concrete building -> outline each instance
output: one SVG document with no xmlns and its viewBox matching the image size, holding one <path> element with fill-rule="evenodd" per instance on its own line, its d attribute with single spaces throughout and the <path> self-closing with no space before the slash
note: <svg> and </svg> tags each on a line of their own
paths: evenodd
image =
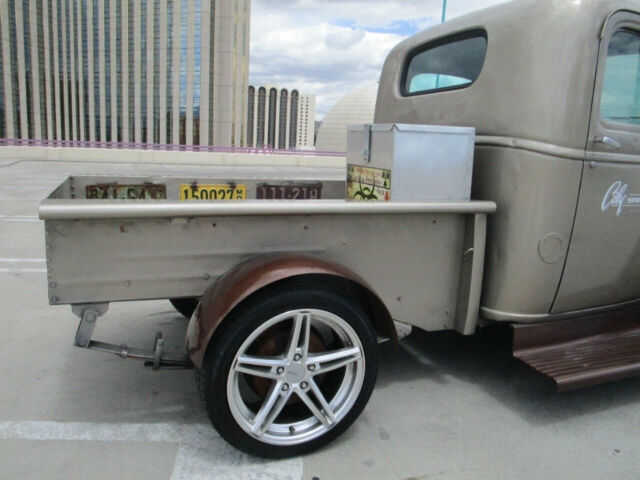
<svg viewBox="0 0 640 480">
<path fill-rule="evenodd" d="M 244 146 L 248 79 L 250 0 L 0 0 L 0 138 L 8 138 L 161 144 Z"/>
<path fill-rule="evenodd" d="M 318 131 L 316 145 L 316 151 L 335 152 L 346 152 L 347 144 L 347 130 L 348 126 L 368 123 L 373 123 L 377 93 L 377 88 L 363 87 L 349 93 L 340 99 L 331 109 L 326 115 Z"/>
<path fill-rule="evenodd" d="M 248 90 L 247 136 L 246 143 L 247 147 L 278 149 L 312 149 L 314 144 L 315 113 L 316 105 L 315 95 L 300 94 L 298 90 L 287 90 L 274 85 L 268 85 L 260 87 L 250 86 Z"/>
</svg>

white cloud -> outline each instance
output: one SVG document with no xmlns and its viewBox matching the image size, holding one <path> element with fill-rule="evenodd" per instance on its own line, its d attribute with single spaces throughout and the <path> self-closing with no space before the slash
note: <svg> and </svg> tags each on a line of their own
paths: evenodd
<svg viewBox="0 0 640 480">
<path fill-rule="evenodd" d="M 335 29 L 326 36 L 325 41 L 326 48 L 335 49 L 350 48 L 352 45 L 360 43 L 365 37 L 367 32 L 362 28 L 353 28 L 349 29 L 345 28 L 338 28 L 340 29 Z"/>
<path fill-rule="evenodd" d="M 350 91 L 361 86 L 376 84 L 386 55 L 399 42 L 415 31 L 420 31 L 440 21 L 442 4 L 440 0 L 252 0 L 250 82 L 255 85 L 273 83 L 317 96 L 317 118 L 321 119 L 336 101 Z M 448 0 L 447 18 L 451 18 L 505 0 Z"/>
</svg>

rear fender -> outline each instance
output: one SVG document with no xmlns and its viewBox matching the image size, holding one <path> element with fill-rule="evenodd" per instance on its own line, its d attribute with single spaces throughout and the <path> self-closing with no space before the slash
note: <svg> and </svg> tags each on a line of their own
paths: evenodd
<svg viewBox="0 0 640 480">
<path fill-rule="evenodd" d="M 324 276 L 327 282 L 344 281 L 350 282 L 361 295 L 365 310 L 369 315 L 378 335 L 389 338 L 395 342 L 397 338 L 396 330 L 388 309 L 365 280 L 341 265 L 305 255 L 289 254 L 275 254 L 255 258 L 238 265 L 220 277 L 208 288 L 190 321 L 187 333 L 187 348 L 190 357 L 196 367 L 201 367 L 204 355 L 217 329 L 230 312 L 250 296 L 262 289 L 277 282 L 299 276 L 316 275 Z"/>
</svg>

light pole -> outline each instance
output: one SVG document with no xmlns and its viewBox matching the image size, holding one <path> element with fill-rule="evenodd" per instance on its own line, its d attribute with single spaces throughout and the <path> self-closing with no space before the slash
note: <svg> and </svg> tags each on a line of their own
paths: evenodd
<svg viewBox="0 0 640 480">
<path fill-rule="evenodd" d="M 447 0 L 443 0 L 442 16 L 442 20 L 441 23 L 444 23 L 446 18 L 446 10 Z M 440 88 L 440 74 L 437 74 L 436 77 L 436 89 Z"/>
</svg>

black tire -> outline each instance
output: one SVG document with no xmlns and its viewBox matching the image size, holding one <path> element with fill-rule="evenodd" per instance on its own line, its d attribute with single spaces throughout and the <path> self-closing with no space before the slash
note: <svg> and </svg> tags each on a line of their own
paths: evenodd
<svg viewBox="0 0 640 480">
<path fill-rule="evenodd" d="M 212 424 L 224 439 L 235 447 L 252 455 L 268 458 L 284 458 L 306 454 L 327 444 L 344 432 L 356 419 L 366 406 L 374 387 L 377 375 L 377 340 L 371 322 L 359 304 L 334 289 L 319 285 L 295 286 L 289 283 L 256 294 L 231 313 L 225 320 L 207 350 L 199 377 L 199 388 Z M 305 382 L 298 378 L 291 386 L 292 391 L 282 403 L 282 413 L 276 414 L 268 428 L 286 428 L 287 423 L 276 423 L 277 420 L 299 414 L 302 422 L 317 421 L 316 428 L 323 433 L 315 438 L 292 445 L 273 444 L 247 432 L 234 417 L 230 402 L 237 403 L 229 399 L 228 384 L 241 376 L 248 382 L 256 378 L 237 371 L 235 361 L 240 348 L 270 322 L 283 316 L 283 312 L 297 311 L 310 309 L 307 339 L 316 335 L 318 319 L 315 314 L 338 317 L 350 326 L 345 330 L 357 335 L 357 340 L 349 348 L 349 337 L 342 349 L 362 350 L 356 356 L 359 360 L 348 360 L 350 364 L 316 376 L 304 387 Z M 336 414 L 335 423 L 328 426 L 319 420 L 332 416 L 323 408 L 319 408 L 316 414 L 303 402 L 305 387 L 308 400 L 313 397 L 315 406 L 322 405 L 320 399 L 324 395 L 329 411 L 342 409 L 340 419 Z M 349 394 L 351 399 L 334 409 L 333 402 L 340 402 L 338 393 L 343 389 L 332 385 L 346 385 L 347 379 L 357 378 L 362 382 L 359 392 L 354 386 Z M 308 339 L 303 361 L 313 362 L 314 355 Z M 280 380 L 269 380 L 272 389 L 264 397 L 273 395 L 278 381 L 289 381 L 284 377 Z M 277 327 L 273 326 L 256 338 L 256 344 L 265 334 L 269 339 L 270 332 Z M 334 344 L 320 354 L 332 354 L 338 351 Z M 307 362 L 301 369 L 309 375 L 315 375 Z M 318 372 L 325 372 L 327 363 L 317 363 Z M 286 356 L 294 333 L 290 333 L 287 347 L 281 355 Z M 293 376 L 291 363 L 284 374 Z M 294 332 L 296 319 L 292 318 L 290 332 Z M 314 388 L 320 388 L 322 394 L 316 398 Z M 263 409 L 268 401 L 258 400 Z M 259 415 L 256 407 L 254 420 Z"/>
<path fill-rule="evenodd" d="M 190 318 L 195 310 L 199 302 L 199 298 L 178 298 L 174 299 L 168 299 L 174 308 L 186 318 Z"/>
</svg>

